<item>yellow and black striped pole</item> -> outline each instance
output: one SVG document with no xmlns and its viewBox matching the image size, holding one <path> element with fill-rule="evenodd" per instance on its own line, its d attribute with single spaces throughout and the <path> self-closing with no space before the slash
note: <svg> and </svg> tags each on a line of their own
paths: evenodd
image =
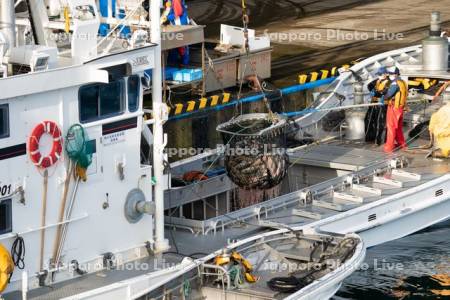
<svg viewBox="0 0 450 300">
<path fill-rule="evenodd" d="M 333 67 L 329 69 L 325 69 L 318 71 L 311 72 L 307 74 L 303 74 L 299 75 L 299 84 L 304 84 L 317 81 L 317 80 L 321 80 L 329 78 L 336 77 L 339 75 L 339 68 L 337 67 Z M 343 68 L 350 68 L 350 65 L 344 65 L 340 67 Z"/>
<path fill-rule="evenodd" d="M 230 93 L 223 93 L 223 94 L 200 98 L 201 99 L 188 101 L 185 103 L 180 103 L 176 104 L 175 103 L 173 107 L 169 107 L 169 117 L 171 117 L 193 112 L 195 111 L 199 111 L 219 105 L 227 104 L 230 101 L 231 95 Z"/>
</svg>

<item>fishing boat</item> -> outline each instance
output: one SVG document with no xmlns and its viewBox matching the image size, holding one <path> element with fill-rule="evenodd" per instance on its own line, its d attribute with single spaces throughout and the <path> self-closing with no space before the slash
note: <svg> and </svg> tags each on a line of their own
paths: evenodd
<svg viewBox="0 0 450 300">
<path fill-rule="evenodd" d="M 236 232 L 235 226 L 254 234 L 267 228 L 281 228 L 288 226 L 296 229 L 311 228 L 342 233 L 358 233 L 369 248 L 408 235 L 449 218 L 448 177 L 447 162 L 445 158 L 432 158 L 431 149 L 424 150 L 429 143 L 428 128 L 425 124 L 449 100 L 448 79 L 448 38 L 441 35 L 439 13 L 432 13 L 431 36 L 420 45 L 390 51 L 364 59 L 349 68 L 342 69 L 339 76 L 319 93 L 312 105 L 303 111 L 285 113 L 295 124 L 293 134 L 299 145 L 286 148 L 290 166 L 284 181 L 279 185 L 280 193 L 267 200 L 233 209 L 236 186 L 233 179 L 222 173 L 184 187 L 176 187 L 166 192 L 166 207 L 173 213 L 166 216 L 166 228 L 179 228 L 179 232 L 173 233 L 173 240 L 190 239 L 190 235 L 205 235 L 209 242 L 204 244 L 205 250 L 210 245 L 239 237 L 243 232 Z M 398 151 L 386 154 L 382 149 L 364 141 L 364 117 L 372 99 L 366 85 L 376 78 L 375 72 L 382 66 L 389 68 L 400 68 L 403 80 L 410 83 L 409 103 L 410 111 L 405 113 L 404 126 L 411 151 Z M 218 149 L 174 163 L 171 170 L 174 177 L 188 170 L 204 170 L 205 161 L 210 169 L 226 168 L 224 154 Z M 434 92 L 423 85 L 423 80 L 434 85 Z M 192 214 L 194 207 L 204 213 Z M 185 249 L 192 249 L 187 243 L 183 243 Z"/>
<path fill-rule="evenodd" d="M 227 245 L 219 243 L 214 250 L 206 253 L 200 248 L 189 255 L 171 249 L 164 231 L 164 191 L 169 185 L 164 152 L 165 140 L 162 127 L 168 116 L 168 108 L 162 101 L 162 87 L 160 1 L 151 1 L 151 7 L 142 6 L 142 1 L 129 1 L 113 15 L 111 10 L 106 17 L 100 6 L 105 3 L 92 0 L 69 0 L 62 5 L 59 1 L 35 2 L 1 1 L 1 26 L 0 131 L 0 233 L 1 297 L 6 299 L 136 299 L 154 294 L 167 296 L 169 286 L 177 283 L 187 290 L 186 279 L 194 273 L 198 291 L 207 287 L 200 282 L 206 277 L 202 271 L 217 250 Z M 342 269 L 341 264 L 356 267 L 364 256 L 364 246 L 359 237 L 303 236 L 298 232 L 294 241 L 292 234 L 278 232 L 277 239 L 292 247 L 292 255 L 305 253 L 301 247 L 320 247 L 320 251 L 311 251 L 309 259 L 302 264 L 315 263 L 324 267 L 308 279 L 308 286 L 315 287 L 322 277 L 333 276 L 334 292 L 339 283 L 355 269 Z M 152 95 L 151 110 L 144 109 L 143 98 L 150 90 Z M 153 151 L 151 161 L 141 155 L 141 144 Z M 27 9 L 19 14 L 14 9 L 24 4 Z M 343 257 L 337 256 L 342 248 L 347 251 Z M 351 239 L 351 247 L 342 243 Z M 259 235 L 247 243 L 261 239 Z M 331 265 L 331 259 L 340 264 Z M 106 26 L 112 30 L 104 32 Z"/>
<path fill-rule="evenodd" d="M 205 257 L 195 260 L 185 258 L 181 263 L 164 270 L 156 272 L 141 277 L 137 280 L 120 282 L 110 286 L 94 289 L 63 299 L 97 299 L 106 295 L 115 299 L 136 299 L 143 295 L 135 292 L 138 286 L 146 285 L 145 296 L 155 299 L 165 298 L 206 299 L 276 299 L 328 299 L 334 295 L 341 285 L 343 280 L 359 268 L 365 257 L 365 247 L 361 239 L 355 234 L 345 235 L 287 230 L 278 230 L 246 239 L 229 245 Z"/>
<path fill-rule="evenodd" d="M 229 297 L 236 299 L 329 299 L 337 292 L 343 280 L 356 270 L 364 260 L 365 254 L 365 247 L 358 235 L 340 235 L 311 233 L 307 234 L 301 231 L 287 230 L 282 230 L 247 239 L 227 247 L 216 253 L 214 259 L 202 264 L 204 277 L 203 284 L 198 292 L 207 299 L 225 299 Z"/>
<path fill-rule="evenodd" d="M 210 299 L 230 296 L 248 299 L 328 299 L 364 259 L 365 248 L 407 235 L 450 217 L 448 167 L 445 160 L 431 160 L 418 152 L 389 155 L 360 141 L 361 112 L 370 97 L 365 87 L 380 66 L 398 67 L 407 78 L 427 77 L 441 84 L 448 79 L 448 40 L 446 53 L 441 39 L 419 46 L 396 50 L 366 59 L 346 70 L 322 93 L 307 111 L 281 116 L 270 113 L 249 117 L 269 121 L 259 131 L 242 134 L 242 142 L 252 138 L 251 148 L 275 138 L 288 152 L 255 158 L 257 163 L 275 163 L 275 168 L 256 173 L 264 189 L 272 189 L 267 201 L 236 204 L 235 193 L 240 183 L 230 170 L 250 164 L 233 164 L 241 158 L 218 149 L 169 164 L 164 149 L 167 141 L 163 128 L 170 110 L 162 100 L 162 51 L 160 1 L 151 1 L 148 8 L 140 1 L 124 1 L 116 13 L 109 8 L 106 15 L 101 12 L 99 2 L 92 0 L 66 0 L 62 6 L 55 1 L 46 7 L 43 2 L 2 0 L 0 40 L 0 236 L 1 296 L 6 299 L 133 299 L 179 295 L 186 298 L 201 294 Z M 418 101 L 425 95 L 411 92 L 411 103 L 417 103 L 404 121 L 412 127 L 426 120 L 443 105 L 439 102 Z M 276 265 L 298 263 L 292 273 L 268 273 L 259 266 L 268 260 Z M 227 126 L 250 120 L 244 116 L 218 128 L 228 144 L 236 138 L 226 139 L 226 134 L 237 135 Z M 200 169 L 200 178 L 177 187 L 174 179 Z M 330 118 L 335 110 L 347 111 L 346 117 L 329 130 Z M 190 40 L 198 36 L 197 25 L 180 29 Z M 152 108 L 144 109 L 143 96 L 152 93 Z M 283 141 L 288 135 L 296 139 L 300 145 L 287 146 Z M 15 4 L 27 6 L 26 12 L 15 14 Z M 320 271 L 302 272 L 304 266 L 319 267 Z M 437 33 L 438 18 L 433 14 L 433 33 Z M 410 143 L 424 143 L 420 135 Z M 142 154 L 142 148 L 151 153 L 151 159 Z M 104 35 L 100 27 L 110 27 Z"/>
<path fill-rule="evenodd" d="M 127 2 L 125 18 L 118 16 L 106 18 L 99 12 L 99 2 L 92 0 L 52 1 L 47 8 L 44 2 L 0 1 L 1 20 L 0 49 L 1 67 L 0 90 L 0 199 L 1 289 L 2 297 L 9 299 L 59 299 L 136 276 L 134 272 L 113 272 L 117 277 L 96 281 L 86 276 L 99 272 L 114 268 L 128 262 L 136 262 L 141 274 L 164 269 L 159 282 L 163 282 L 166 275 L 178 271 L 164 266 L 180 263 L 179 257 L 161 255 L 170 248 L 164 236 L 163 179 L 164 162 L 162 125 L 168 111 L 162 104 L 160 2 L 152 1 L 152 9 L 142 7 L 142 1 Z M 140 159 L 142 134 L 151 141 L 154 160 L 149 163 Z M 144 119 L 143 93 L 153 85 L 153 111 Z M 47 288 L 84 276 L 86 280 L 78 285 L 66 285 L 60 290 Z M 104 35 L 99 34 L 101 25 L 112 29 Z M 144 73 L 154 71 L 151 82 Z M 148 22 L 149 12 L 155 13 Z M 126 29 L 130 35 L 121 36 Z M 15 13 L 23 5 L 24 11 Z"/>
</svg>

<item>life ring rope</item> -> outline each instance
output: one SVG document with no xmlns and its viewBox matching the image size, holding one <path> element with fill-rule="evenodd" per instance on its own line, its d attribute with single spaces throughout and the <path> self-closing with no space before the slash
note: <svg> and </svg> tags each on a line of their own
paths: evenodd
<svg viewBox="0 0 450 300">
<path fill-rule="evenodd" d="M 63 143 L 62 134 L 61 130 L 55 122 L 51 121 L 42 121 L 33 129 L 32 133 L 29 138 L 29 151 L 32 162 L 38 167 L 44 169 L 48 168 L 56 163 L 60 159 L 63 148 L 62 143 Z M 41 154 L 39 147 L 39 143 L 41 138 L 44 134 L 48 134 L 52 136 L 53 140 L 52 148 L 49 154 L 45 156 Z"/>
</svg>

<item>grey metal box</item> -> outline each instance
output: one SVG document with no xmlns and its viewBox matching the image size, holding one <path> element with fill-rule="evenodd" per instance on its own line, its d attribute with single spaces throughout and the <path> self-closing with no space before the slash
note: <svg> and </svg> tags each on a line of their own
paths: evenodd
<svg viewBox="0 0 450 300">
<path fill-rule="evenodd" d="M 243 75 L 244 78 L 250 75 L 256 75 L 263 79 L 270 78 L 271 76 L 271 56 L 272 48 L 250 53 L 248 57 L 246 54 L 242 54 L 239 58 L 238 69 L 238 73 L 237 77 L 240 81 Z"/>
<path fill-rule="evenodd" d="M 213 59 L 214 71 L 209 66 L 207 62 L 206 66 L 206 70 L 205 74 L 206 80 L 206 92 L 219 91 L 223 88 L 233 87 L 236 85 L 237 75 L 237 65 L 238 55 L 228 55 L 220 58 Z"/>
</svg>

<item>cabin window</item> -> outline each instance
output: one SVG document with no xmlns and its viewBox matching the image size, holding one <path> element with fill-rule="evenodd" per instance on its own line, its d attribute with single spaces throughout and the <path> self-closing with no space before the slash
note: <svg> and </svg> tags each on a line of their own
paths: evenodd
<svg viewBox="0 0 450 300">
<path fill-rule="evenodd" d="M 79 106 L 80 122 L 84 123 L 98 120 L 121 114 L 124 109 L 124 101 L 123 88 L 124 84 L 123 79 L 106 84 L 94 84 L 81 87 L 79 93 Z"/>
<path fill-rule="evenodd" d="M 8 233 L 12 231 L 12 204 L 11 199 L 7 199 L 0 202 L 0 235 L 3 234 Z"/>
<path fill-rule="evenodd" d="M 130 112 L 134 112 L 138 110 L 139 105 L 140 85 L 140 80 L 139 76 L 135 75 L 128 77 L 128 84 L 127 88 L 128 96 L 128 108 Z"/>
<path fill-rule="evenodd" d="M 9 111 L 8 104 L 2 104 L 4 105 L 0 105 L 0 138 L 4 138 L 9 137 Z"/>
</svg>

